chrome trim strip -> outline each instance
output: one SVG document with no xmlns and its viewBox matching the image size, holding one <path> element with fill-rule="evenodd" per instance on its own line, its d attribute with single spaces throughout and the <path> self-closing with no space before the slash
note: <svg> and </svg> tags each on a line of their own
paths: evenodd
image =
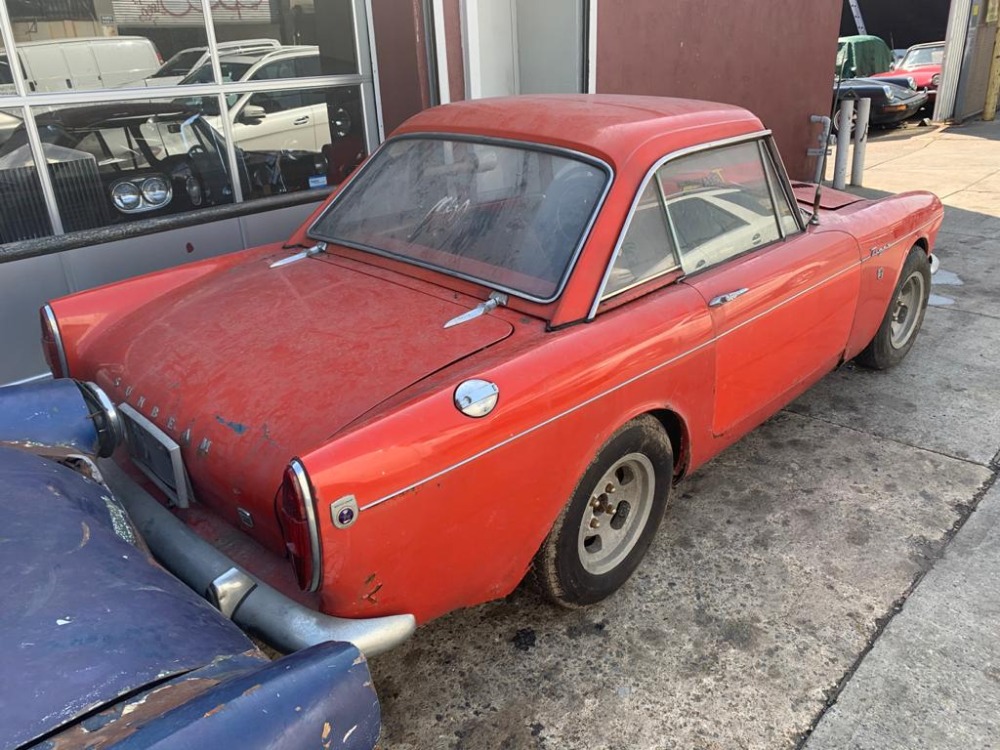
<svg viewBox="0 0 1000 750">
<path fill-rule="evenodd" d="M 800 232 L 807 230 L 802 216 L 783 161 L 774 141 L 773 136 L 769 136 L 763 141 L 766 151 L 770 154 L 773 170 L 780 183 Z"/>
<path fill-rule="evenodd" d="M 320 582 L 321 566 L 318 527 L 316 518 L 315 501 L 308 476 L 304 466 L 298 458 L 290 460 L 289 466 L 292 470 L 303 496 L 309 530 L 313 571 L 312 578 L 306 591 L 313 592 L 318 590 Z"/>
<path fill-rule="evenodd" d="M 772 207 L 772 214 L 778 230 L 780 240 L 785 240 L 787 236 L 779 213 L 777 197 L 773 183 L 767 167 L 771 166 L 770 172 L 777 172 L 766 153 L 766 148 L 763 141 L 758 141 L 758 153 Z"/>
<path fill-rule="evenodd" d="M 495 291 L 505 292 L 521 299 L 544 304 L 556 301 L 563 292 L 602 209 L 616 177 L 612 166 L 598 157 L 571 149 L 546 144 L 491 137 L 479 137 L 466 134 L 429 132 L 407 133 L 387 139 L 342 186 L 323 211 L 307 229 L 306 234 L 312 239 L 352 248 L 468 281 Z M 376 154 L 389 145 L 402 140 L 437 140 L 469 142 L 479 144 L 490 144 L 507 148 L 516 148 L 554 154 L 591 164 L 602 169 L 607 177 L 603 190 L 594 208 L 556 289 L 550 297 L 542 298 L 479 278 L 369 246 L 314 234 L 315 227 L 326 215 L 351 189 L 357 177 L 368 170 Z"/>
<path fill-rule="evenodd" d="M 64 345 L 55 314 L 50 305 L 51 304 L 45 304 L 42 309 L 49 327 L 54 337 L 58 354 L 60 366 L 62 370 L 62 377 L 70 377 Z"/>
<path fill-rule="evenodd" d="M 396 497 L 407 493 L 450 472 L 538 430 L 595 402 L 600 399 L 709 346 L 713 345 L 722 338 L 749 324 L 850 271 L 855 270 L 859 266 L 851 265 L 842 269 L 749 319 L 719 336 L 714 337 L 676 356 L 603 391 L 572 407 L 544 421 L 510 437 L 471 456 L 391 494 L 362 506 L 360 511 L 366 511 Z"/>
<path fill-rule="evenodd" d="M 763 138 L 770 136 L 772 131 L 766 129 L 755 132 L 695 145 L 674 151 L 656 161 L 647 172 L 638 189 L 632 203 L 599 287 L 586 319 L 593 320 L 600 304 L 604 299 L 603 294 L 609 278 L 619 254 L 626 234 L 629 228 L 641 197 L 649 182 L 660 167 L 669 162 L 689 155 L 717 148 Z"/>
</svg>

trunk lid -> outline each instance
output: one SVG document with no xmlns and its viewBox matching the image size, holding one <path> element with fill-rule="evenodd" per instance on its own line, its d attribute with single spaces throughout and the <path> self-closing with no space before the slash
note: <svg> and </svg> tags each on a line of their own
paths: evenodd
<svg viewBox="0 0 1000 750">
<path fill-rule="evenodd" d="M 237 506 L 271 522 L 250 530 L 261 541 L 283 553 L 283 546 L 274 523 L 273 499 L 287 461 L 324 443 L 328 438 L 387 399 L 430 374 L 509 336 L 513 329 L 507 321 L 490 314 L 445 330 L 444 323 L 474 306 L 477 301 L 400 277 L 376 277 L 361 264 L 321 256 L 270 269 L 267 258 L 252 259 L 155 299 L 112 326 L 85 351 L 84 358 L 101 365 L 96 377 L 118 401 L 126 400 L 182 446 L 182 453 L 196 495 L 235 522 Z"/>
</svg>

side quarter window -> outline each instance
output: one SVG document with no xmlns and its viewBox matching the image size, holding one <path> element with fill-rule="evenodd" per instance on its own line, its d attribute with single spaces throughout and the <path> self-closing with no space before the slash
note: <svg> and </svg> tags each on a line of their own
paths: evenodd
<svg viewBox="0 0 1000 750">
<path fill-rule="evenodd" d="M 652 179 L 648 183 L 637 203 L 624 236 L 605 288 L 604 299 L 680 266 L 665 218 L 663 203 L 656 184 L 656 180 Z"/>
<path fill-rule="evenodd" d="M 796 205 L 790 202 L 779 178 L 772 153 L 762 143 L 761 148 L 768 179 L 771 186 L 779 218 L 783 231 L 786 237 L 801 230 L 793 212 L 798 210 Z"/>
<path fill-rule="evenodd" d="M 672 237 L 678 250 L 685 273 L 693 273 L 781 239 L 784 233 L 772 199 L 772 185 L 777 182 L 769 164 L 765 167 L 759 141 L 750 141 L 694 154 L 671 161 L 658 170 L 657 179 L 662 193 Z"/>
</svg>

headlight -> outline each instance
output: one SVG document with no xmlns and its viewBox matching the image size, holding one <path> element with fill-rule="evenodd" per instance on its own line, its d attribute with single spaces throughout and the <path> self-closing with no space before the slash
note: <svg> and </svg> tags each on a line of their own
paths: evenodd
<svg viewBox="0 0 1000 750">
<path fill-rule="evenodd" d="M 916 90 L 917 86 L 915 80 L 912 76 L 908 76 L 906 80 L 907 80 L 909 88 L 912 90 Z"/>
<path fill-rule="evenodd" d="M 147 177 L 138 177 L 120 180 L 111 186 L 111 197 L 113 205 L 122 213 L 138 213 L 158 209 L 167 205 L 172 197 L 172 189 L 169 181 L 166 177 L 159 175 L 152 175 Z"/>
<path fill-rule="evenodd" d="M 116 207 L 123 211 L 127 212 L 137 210 L 140 206 L 142 199 L 141 192 L 138 186 L 131 182 L 126 181 L 117 183 L 112 189 L 112 199 Z"/>
<path fill-rule="evenodd" d="M 892 101 L 895 97 L 894 93 L 891 87 L 885 84 L 882 88 L 885 95 L 888 100 Z"/>
<path fill-rule="evenodd" d="M 931 80 L 931 84 L 935 87 L 939 86 L 941 77 L 942 76 L 938 73 L 932 76 Z"/>
<path fill-rule="evenodd" d="M 188 176 L 185 183 L 185 188 L 192 205 L 199 206 L 203 203 L 203 193 L 201 185 L 197 178 L 193 176 Z"/>
<path fill-rule="evenodd" d="M 169 201 L 171 197 L 171 190 L 169 185 L 165 179 L 157 176 L 148 178 L 143 181 L 141 190 L 143 198 L 149 203 L 151 207 L 158 207 L 163 205 Z"/>
</svg>

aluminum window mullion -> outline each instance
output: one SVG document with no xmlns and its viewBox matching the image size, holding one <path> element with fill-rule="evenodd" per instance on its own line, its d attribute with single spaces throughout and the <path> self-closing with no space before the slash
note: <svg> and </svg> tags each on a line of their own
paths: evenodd
<svg viewBox="0 0 1000 750">
<path fill-rule="evenodd" d="M 372 81 L 374 92 L 374 107 L 377 130 L 378 142 L 384 141 L 385 137 L 384 123 L 380 104 L 381 96 L 378 65 L 374 27 L 372 0 L 363 0 L 365 13 L 368 45 L 367 54 L 371 61 Z M 363 69 L 361 62 L 362 51 L 360 45 L 356 48 L 358 57 L 356 64 L 359 71 Z M 357 32 L 357 6 L 355 3 L 355 22 L 356 36 L 360 38 L 361 34 Z M 369 146 L 368 151 L 372 151 Z"/>
<path fill-rule="evenodd" d="M 16 43 L 9 14 L 6 5 L 6 0 L 0 0 L 0 32 L 7 54 L 8 64 L 10 68 L 17 98 L 23 100 L 26 95 L 24 73 L 21 66 L 19 57 L 16 52 Z"/>
<path fill-rule="evenodd" d="M 31 107 L 24 105 L 23 109 L 25 131 L 27 135 L 36 167 L 36 173 L 39 179 L 52 227 L 53 234 L 57 236 L 65 234 L 64 228 L 59 211 L 53 183 L 48 168 L 43 146 Z"/>
<path fill-rule="evenodd" d="M 758 155 L 772 206 L 772 217 L 774 218 L 781 240 L 785 239 L 786 235 L 779 210 L 773 175 L 775 171 L 771 166 L 762 141 L 758 141 Z"/>
<path fill-rule="evenodd" d="M 211 9 L 210 0 L 202 0 L 202 6 L 205 24 L 206 39 L 216 87 L 215 95 L 219 109 L 219 117 L 223 134 L 223 139 L 226 145 L 226 154 L 230 172 L 230 182 L 232 186 L 234 203 L 240 203 L 244 201 L 241 176 L 227 100 L 225 90 L 221 88 L 223 83 L 220 58 Z"/>
<path fill-rule="evenodd" d="M 222 84 L 221 64 L 216 35 L 215 32 L 210 0 L 201 0 L 206 36 L 206 43 L 209 53 L 210 64 L 212 67 L 214 81 L 218 84 Z"/>
<path fill-rule="evenodd" d="M 10 107 L 30 102 L 31 106 L 78 106 L 108 102 L 158 100 L 179 98 L 183 99 L 199 96 L 214 96 L 220 93 L 243 94 L 278 90 L 283 91 L 350 86 L 363 86 L 371 82 L 366 77 L 352 74 L 348 76 L 309 77 L 285 79 L 273 79 L 221 84 L 194 84 L 182 86 L 166 86 L 150 88 L 97 89 L 84 92 L 55 92 L 40 94 L 31 94 L 28 98 L 10 97 Z M 5 104 L 0 99 L 0 107 Z"/>
<path fill-rule="evenodd" d="M 65 234 L 59 211 L 51 176 L 48 170 L 44 150 L 31 109 L 27 102 L 24 75 L 17 52 L 13 31 L 5 0 L 0 0 L 0 30 L 7 55 L 8 64 L 14 81 L 16 96 L 11 103 L 14 107 L 20 108 L 31 152 L 45 203 L 53 234 L 57 236 Z"/>
</svg>

